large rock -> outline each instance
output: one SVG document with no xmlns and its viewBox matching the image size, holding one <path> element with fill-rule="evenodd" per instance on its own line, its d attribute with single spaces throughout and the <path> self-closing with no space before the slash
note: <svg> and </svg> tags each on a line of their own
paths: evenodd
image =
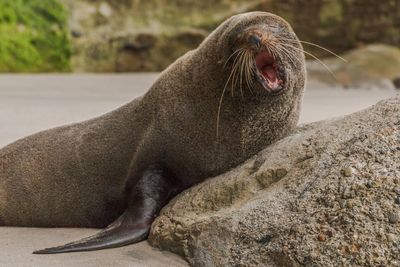
<svg viewBox="0 0 400 267">
<path fill-rule="evenodd" d="M 288 137 L 268 147 L 251 159 L 229 172 L 208 180 L 183 192 L 167 205 L 153 224 L 149 240 L 151 245 L 183 255 L 192 266 L 400 266 L 400 95 L 379 103 L 368 109 L 345 117 L 304 125 Z"/>
<path fill-rule="evenodd" d="M 400 84 L 396 86 L 396 80 L 400 78 L 400 48 L 382 44 L 374 44 L 349 51 L 342 56 L 346 59 L 346 63 L 337 57 L 328 58 L 323 60 L 325 67 L 319 62 L 315 60 L 307 62 L 307 68 L 309 79 L 317 81 L 330 86 L 338 86 L 346 88 L 350 87 L 355 88 L 387 88 L 392 89 L 398 87 L 400 88 Z M 332 73 L 327 70 L 328 67 Z"/>
</svg>

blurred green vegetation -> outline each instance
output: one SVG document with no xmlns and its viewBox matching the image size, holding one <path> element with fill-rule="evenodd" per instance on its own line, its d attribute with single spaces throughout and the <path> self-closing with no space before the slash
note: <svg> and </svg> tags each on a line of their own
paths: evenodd
<svg viewBox="0 0 400 267">
<path fill-rule="evenodd" d="M 68 15 L 63 5 L 55 0 L 0 0 L 0 72 L 64 72 L 70 70 L 71 47 L 67 28 L 67 21 Z"/>
<path fill-rule="evenodd" d="M 243 12 L 257 10 L 272 12 L 286 19 L 293 27 L 300 39 L 321 45 L 337 53 L 341 53 L 370 44 L 378 43 L 389 44 L 399 48 L 400 40 L 400 0 L 394 0 L 243 0 L 60 0 L 0 0 L 0 72 L 62 72 L 66 71 L 87 72 L 161 71 L 187 51 L 198 46 L 205 37 L 224 20 L 231 15 Z M 319 57 L 330 56 L 325 51 L 310 45 L 305 45 L 307 50 Z"/>
</svg>

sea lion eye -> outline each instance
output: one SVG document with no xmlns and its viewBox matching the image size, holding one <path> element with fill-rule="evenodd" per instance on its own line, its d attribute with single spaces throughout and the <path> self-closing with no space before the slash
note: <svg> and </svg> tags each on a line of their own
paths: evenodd
<svg viewBox="0 0 400 267">
<path fill-rule="evenodd" d="M 261 41 L 260 37 L 259 37 L 256 35 L 250 35 L 249 39 L 250 43 L 258 47 L 262 46 L 261 45 Z"/>
</svg>

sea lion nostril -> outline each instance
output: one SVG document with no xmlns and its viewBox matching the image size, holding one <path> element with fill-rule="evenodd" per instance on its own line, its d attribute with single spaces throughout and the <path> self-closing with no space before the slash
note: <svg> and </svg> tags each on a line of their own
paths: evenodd
<svg viewBox="0 0 400 267">
<path fill-rule="evenodd" d="M 250 43 L 257 46 L 257 47 L 261 45 L 261 38 L 255 35 L 251 35 L 249 38 Z"/>
</svg>

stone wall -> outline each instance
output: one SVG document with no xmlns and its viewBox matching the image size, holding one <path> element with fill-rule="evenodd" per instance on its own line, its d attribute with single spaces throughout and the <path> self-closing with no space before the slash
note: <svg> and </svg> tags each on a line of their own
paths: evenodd
<svg viewBox="0 0 400 267">
<path fill-rule="evenodd" d="M 196 47 L 207 34 L 226 18 L 237 13 L 255 10 L 269 11 L 278 14 L 290 22 L 298 35 L 302 39 L 320 44 L 336 52 L 341 52 L 370 43 L 382 42 L 398 46 L 400 45 L 400 0 L 285 0 L 256 0 L 252 1 L 236 0 L 205 0 L 201 1 L 189 0 L 149 0 L 145 1 L 127 0 L 98 0 L 62 0 L 70 11 L 70 26 L 74 51 L 72 62 L 74 71 L 93 71 L 97 72 L 110 71 L 124 72 L 129 71 L 160 71 L 185 52 Z M 311 46 L 306 46 L 307 50 L 319 56 L 325 56 L 324 52 Z"/>
</svg>

